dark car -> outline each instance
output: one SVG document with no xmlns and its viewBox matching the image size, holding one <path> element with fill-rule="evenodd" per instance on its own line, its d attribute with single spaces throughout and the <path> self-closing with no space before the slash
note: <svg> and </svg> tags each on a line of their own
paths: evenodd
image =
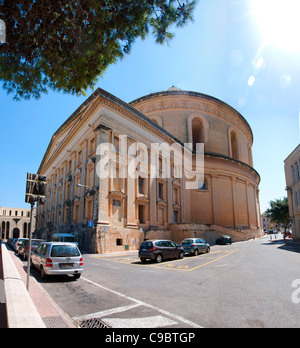
<svg viewBox="0 0 300 348">
<path fill-rule="evenodd" d="M 20 246 L 18 250 L 18 254 L 23 256 L 24 260 L 26 260 L 28 259 L 29 251 L 29 240 L 24 240 Z M 38 239 L 32 239 L 31 244 L 31 251 L 34 252 L 41 243 L 45 241 L 44 240 Z"/>
<path fill-rule="evenodd" d="M 155 260 L 158 264 L 163 260 L 167 259 L 178 258 L 182 259 L 185 253 L 183 247 L 172 241 L 166 240 L 149 240 L 143 242 L 140 247 L 139 252 L 139 257 L 143 263 L 148 259 Z"/>
<path fill-rule="evenodd" d="M 218 237 L 216 241 L 216 244 L 223 245 L 228 244 L 226 243 L 232 244 L 232 240 L 230 236 L 226 235 L 221 235 L 223 236 Z"/>
</svg>

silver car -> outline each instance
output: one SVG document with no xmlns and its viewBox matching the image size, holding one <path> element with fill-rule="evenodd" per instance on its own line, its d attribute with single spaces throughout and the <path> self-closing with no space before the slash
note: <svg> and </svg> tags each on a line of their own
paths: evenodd
<svg viewBox="0 0 300 348">
<path fill-rule="evenodd" d="M 196 257 L 200 252 L 204 252 L 209 253 L 210 251 L 210 245 L 200 238 L 187 238 L 183 240 L 181 244 L 184 249 L 185 253 L 187 253 L 194 254 Z"/>
<path fill-rule="evenodd" d="M 83 271 L 83 261 L 82 256 L 80 251 L 76 245 L 72 243 L 56 242 L 44 242 L 46 243 L 41 243 L 35 251 L 31 256 L 31 262 L 33 266 L 40 270 L 42 278 L 44 279 L 51 275 L 73 275 L 75 279 L 79 279 Z"/>
<path fill-rule="evenodd" d="M 14 243 L 13 247 L 16 253 L 18 253 L 18 250 L 21 245 L 23 242 L 23 241 L 29 239 L 27 238 L 17 238 Z"/>
</svg>

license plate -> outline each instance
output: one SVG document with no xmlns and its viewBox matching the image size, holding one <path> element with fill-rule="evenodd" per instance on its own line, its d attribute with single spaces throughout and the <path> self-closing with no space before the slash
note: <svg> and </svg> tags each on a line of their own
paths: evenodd
<svg viewBox="0 0 300 348">
<path fill-rule="evenodd" d="M 74 265 L 73 263 L 63 263 L 65 264 L 60 264 L 60 268 L 63 269 L 72 269 Z"/>
<path fill-rule="evenodd" d="M 140 250 L 143 252 L 147 252 L 149 250 L 145 249 Z"/>
</svg>

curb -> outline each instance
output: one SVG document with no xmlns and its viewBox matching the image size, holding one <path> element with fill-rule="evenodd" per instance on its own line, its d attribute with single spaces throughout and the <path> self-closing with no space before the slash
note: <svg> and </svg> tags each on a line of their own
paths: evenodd
<svg viewBox="0 0 300 348">
<path fill-rule="evenodd" d="M 16 268 L 12 259 L 10 256 L 6 246 L 1 241 L 1 247 L 3 266 L 4 289 L 5 289 L 6 302 L 8 326 L 10 328 L 46 328 L 46 327 L 31 298 L 19 273 Z"/>
<path fill-rule="evenodd" d="M 7 313 L 9 321 L 9 328 L 19 327 L 26 328 L 76 328 L 73 321 L 55 302 L 46 291 L 33 276 L 30 276 L 29 293 L 26 288 L 27 268 L 19 258 L 13 255 L 13 251 L 9 250 L 3 243 L 2 248 L 4 253 L 3 260 L 3 268 L 6 263 L 9 263 L 14 272 L 13 277 L 17 279 L 19 286 L 22 291 L 16 298 L 16 294 L 11 294 L 9 295 L 14 306 L 18 298 L 22 302 L 24 302 L 24 295 L 28 299 L 29 297 L 30 306 L 23 309 L 17 307 L 14 315 L 10 312 Z M 6 294 L 6 303 L 8 308 L 7 291 L 11 293 L 11 289 L 5 286 Z M 7 276 L 12 278 L 12 275 Z"/>
</svg>

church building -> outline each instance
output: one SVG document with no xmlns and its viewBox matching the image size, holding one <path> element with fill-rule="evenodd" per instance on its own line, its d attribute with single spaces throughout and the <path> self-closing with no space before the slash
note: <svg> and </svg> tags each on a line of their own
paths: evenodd
<svg viewBox="0 0 300 348">
<path fill-rule="evenodd" d="M 259 188 L 260 176 L 253 167 L 252 151 L 253 139 L 252 130 L 243 116 L 229 105 L 211 96 L 172 87 L 165 91 L 150 94 L 128 103 L 99 88 L 68 118 L 54 134 L 42 160 L 38 173 L 47 176 L 47 184 L 45 204 L 37 206 L 36 236 L 50 240 L 54 233 L 71 233 L 75 235 L 82 250 L 97 253 L 105 253 L 126 250 L 137 250 L 144 239 L 169 239 L 179 243 L 186 237 L 200 237 L 213 244 L 218 236 L 226 234 L 231 236 L 234 242 L 262 236 L 261 220 L 259 204 Z"/>
</svg>

